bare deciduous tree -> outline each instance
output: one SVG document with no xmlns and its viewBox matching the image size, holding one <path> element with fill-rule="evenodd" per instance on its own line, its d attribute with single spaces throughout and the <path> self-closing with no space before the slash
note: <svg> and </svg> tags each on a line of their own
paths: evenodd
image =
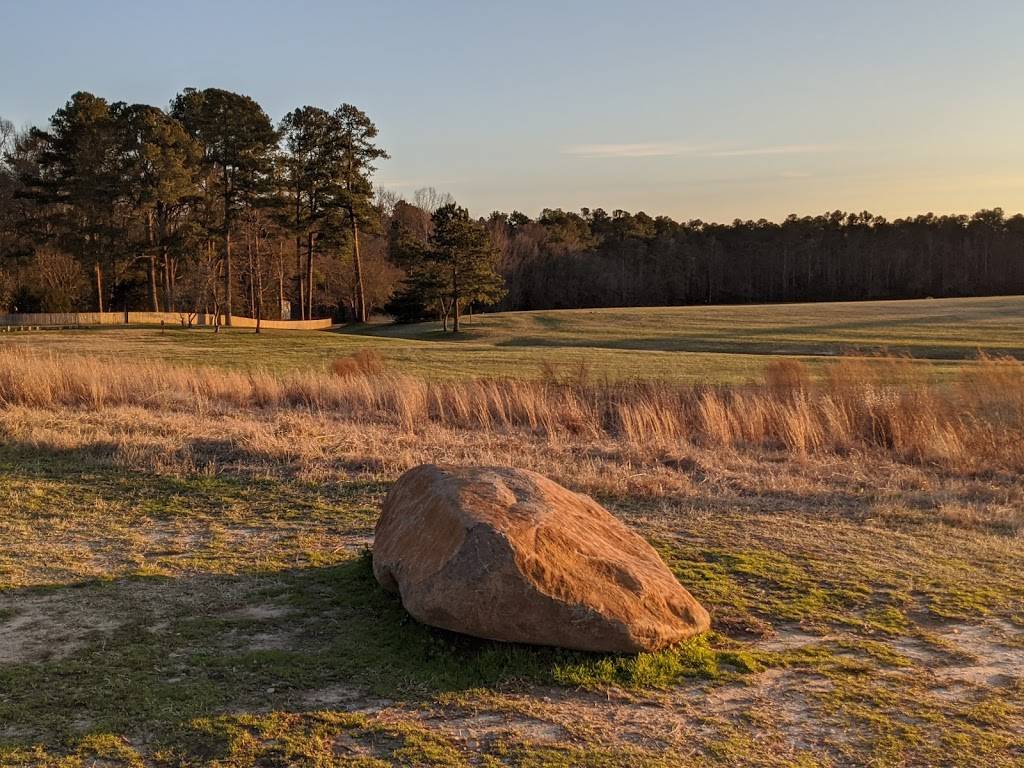
<svg viewBox="0 0 1024 768">
<path fill-rule="evenodd" d="M 80 263 L 68 253 L 46 249 L 38 249 L 29 265 L 29 280 L 40 302 L 42 309 L 47 312 L 72 312 L 77 308 L 87 292 L 88 283 Z"/>
<path fill-rule="evenodd" d="M 438 209 L 446 205 L 455 204 L 455 199 L 450 193 L 440 192 L 432 186 L 416 189 L 413 196 L 413 204 L 429 214 L 433 214 Z"/>
</svg>

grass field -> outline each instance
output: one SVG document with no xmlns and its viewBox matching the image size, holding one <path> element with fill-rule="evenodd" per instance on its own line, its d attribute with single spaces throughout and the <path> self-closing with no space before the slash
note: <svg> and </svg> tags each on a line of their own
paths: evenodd
<svg viewBox="0 0 1024 768">
<path fill-rule="evenodd" d="M 888 352 L 918 359 L 938 376 L 946 376 L 980 352 L 1024 358 L 1024 296 L 992 298 L 795 305 L 578 310 L 477 315 L 458 337 L 442 333 L 438 323 L 404 326 L 379 325 L 328 332 L 268 331 L 258 337 L 249 330 L 214 333 L 208 329 L 97 329 L 0 335 L 0 345 L 20 344 L 62 352 L 84 352 L 113 357 L 143 357 L 195 364 L 281 371 L 306 368 L 326 368 L 332 359 L 371 346 L 402 371 L 437 378 L 476 376 L 539 377 L 545 363 L 570 370 L 586 367 L 595 378 L 664 378 L 681 381 L 741 382 L 761 376 L 766 360 L 781 356 L 800 359 L 814 366 L 839 354 Z"/>
<path fill-rule="evenodd" d="M 1023 298 L 941 302 L 543 313 L 483 317 L 457 342 L 426 326 L 299 334 L 128 329 L 0 335 L 0 766 L 219 766 L 447 766 L 594 767 L 1023 765 L 1024 716 L 1024 367 L 1009 363 L 967 363 L 983 380 L 954 379 L 955 367 L 979 349 L 1021 357 Z M 607 656 L 481 642 L 417 625 L 373 580 L 366 554 L 382 498 L 402 471 L 425 461 L 513 465 L 535 470 L 596 498 L 648 539 L 714 618 L 711 635 L 658 654 Z M 759 379 L 766 362 L 807 354 L 815 371 L 847 347 L 913 352 L 913 391 L 896 396 L 853 362 L 812 392 L 783 364 L 764 387 L 727 396 L 665 384 L 626 389 L 446 381 L 475 374 L 538 377 L 542 359 L 570 368 L 583 358 L 598 372 L 723 382 Z M 333 382 L 329 362 L 370 344 L 391 363 L 384 372 Z M 844 435 L 812 424 L 845 391 L 851 413 L 868 413 L 867 428 Z M 539 423 L 481 412 L 497 393 L 549 410 Z M 280 372 L 212 384 L 221 374 L 167 367 L 166 362 Z M 565 404 L 605 397 L 592 425 Z M 939 388 L 926 385 L 918 366 L 934 366 L 946 377 Z"/>
</svg>

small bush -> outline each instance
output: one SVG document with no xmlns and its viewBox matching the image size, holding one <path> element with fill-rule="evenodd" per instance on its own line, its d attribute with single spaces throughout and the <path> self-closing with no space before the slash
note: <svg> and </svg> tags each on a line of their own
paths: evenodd
<svg viewBox="0 0 1024 768">
<path fill-rule="evenodd" d="M 361 376 L 378 376 L 386 370 L 386 364 L 382 356 L 375 349 L 362 349 L 350 355 L 335 359 L 331 367 L 335 375 L 343 379 L 349 379 Z"/>
<path fill-rule="evenodd" d="M 807 393 L 809 386 L 809 377 L 806 366 L 798 360 L 786 358 L 770 362 L 766 365 L 764 373 L 765 381 L 768 391 L 777 399 L 784 402 L 791 402 Z"/>
</svg>

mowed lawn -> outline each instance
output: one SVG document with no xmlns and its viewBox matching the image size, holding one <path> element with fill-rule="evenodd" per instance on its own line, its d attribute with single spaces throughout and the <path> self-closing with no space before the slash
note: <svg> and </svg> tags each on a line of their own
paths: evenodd
<svg viewBox="0 0 1024 768">
<path fill-rule="evenodd" d="M 438 322 L 412 325 L 379 324 L 312 332 L 229 330 L 216 334 L 205 328 L 111 328 L 0 334 L 0 345 L 17 344 L 63 352 L 169 360 L 183 363 L 281 371 L 326 367 L 335 358 L 372 346 L 400 371 L 437 378 L 472 376 L 539 377 L 547 365 L 570 372 L 584 368 L 597 378 L 659 378 L 736 383 L 759 377 L 768 361 L 778 356 L 800 358 L 814 367 L 840 354 L 895 354 L 920 360 L 939 376 L 948 375 L 982 352 L 1024 358 L 1024 296 L 962 299 L 774 305 L 571 310 L 485 314 L 468 319 L 459 336 L 443 333 Z"/>
</svg>

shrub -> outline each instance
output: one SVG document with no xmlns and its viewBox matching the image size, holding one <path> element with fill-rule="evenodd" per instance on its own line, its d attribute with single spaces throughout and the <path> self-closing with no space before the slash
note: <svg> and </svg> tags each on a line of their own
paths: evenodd
<svg viewBox="0 0 1024 768">
<path fill-rule="evenodd" d="M 377 376 L 383 373 L 387 367 L 383 358 L 376 350 L 368 348 L 357 351 L 350 355 L 338 358 L 334 360 L 331 367 L 335 375 L 343 379 L 348 379 L 361 376 Z"/>
</svg>

